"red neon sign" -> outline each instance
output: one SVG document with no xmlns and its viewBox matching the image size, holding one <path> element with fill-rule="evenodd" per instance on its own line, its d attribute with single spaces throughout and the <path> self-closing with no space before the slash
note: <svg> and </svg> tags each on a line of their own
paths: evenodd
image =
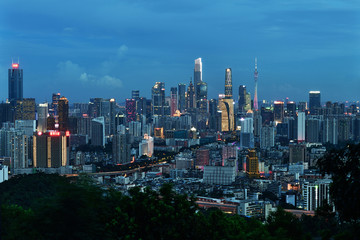
<svg viewBox="0 0 360 240">
<path fill-rule="evenodd" d="M 19 66 L 19 64 L 17 63 L 13 63 L 12 66 L 12 68 L 18 68 Z"/>
<path fill-rule="evenodd" d="M 60 136 L 60 132 L 56 131 L 52 132 L 50 132 L 50 136 Z"/>
<path fill-rule="evenodd" d="M 66 137 L 68 137 L 70 136 L 70 131 L 66 131 L 66 135 L 65 133 Z"/>
</svg>

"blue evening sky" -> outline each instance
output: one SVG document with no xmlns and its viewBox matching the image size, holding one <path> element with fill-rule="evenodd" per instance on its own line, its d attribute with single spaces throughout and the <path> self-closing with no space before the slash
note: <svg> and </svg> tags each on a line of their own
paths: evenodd
<svg viewBox="0 0 360 240">
<path fill-rule="evenodd" d="M 92 97 L 116 98 L 120 102 L 131 95 L 131 90 L 139 89 L 141 96 L 150 97 L 152 87 L 156 81 L 164 81 L 168 96 L 170 88 L 180 83 L 188 83 L 193 74 L 194 60 L 200 56 L 203 60 L 203 80 L 208 83 L 209 98 L 215 98 L 224 91 L 225 68 L 230 67 L 233 71 L 233 92 L 237 100 L 239 84 L 245 84 L 253 96 L 254 84 L 253 80 L 254 58 L 258 57 L 259 81 L 258 92 L 259 100 L 281 100 L 287 97 L 296 101 L 308 101 L 308 90 L 321 90 L 322 101 L 356 101 L 360 99 L 360 2 L 356 0 L 232 0 L 225 1 L 185 0 L 178 1 L 166 0 L 71 0 L 54 1 L 50 0 L 2 0 L 0 4 L 0 100 L 7 99 L 7 70 L 11 65 L 11 60 L 20 57 L 20 65 L 24 70 L 24 97 L 35 97 L 37 102 L 50 101 L 52 92 L 59 92 L 73 102 L 86 102 Z"/>
</svg>

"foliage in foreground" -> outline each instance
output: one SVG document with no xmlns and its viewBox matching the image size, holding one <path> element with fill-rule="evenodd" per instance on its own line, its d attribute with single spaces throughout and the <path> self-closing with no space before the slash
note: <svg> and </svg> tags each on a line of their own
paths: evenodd
<svg viewBox="0 0 360 240">
<path fill-rule="evenodd" d="M 161 239 L 308 239 L 312 236 L 335 236 L 340 234 L 350 240 L 352 235 L 352 229 L 338 232 L 336 222 L 322 217 L 297 219 L 292 215 L 280 209 L 269 218 L 268 222 L 264 224 L 257 220 L 241 217 L 237 215 L 227 215 L 216 209 L 205 211 L 198 209 L 193 199 L 175 193 L 170 185 L 164 185 L 158 193 L 147 189 L 141 192 L 139 188 L 132 188 L 128 196 L 113 190 L 102 190 L 90 183 L 89 179 L 81 177 L 75 182 L 57 175 L 36 174 L 19 176 L 0 185 L 0 201 L 1 205 L 0 220 L 1 239 Z M 334 228 L 335 223 L 335 231 L 322 231 Z"/>
</svg>

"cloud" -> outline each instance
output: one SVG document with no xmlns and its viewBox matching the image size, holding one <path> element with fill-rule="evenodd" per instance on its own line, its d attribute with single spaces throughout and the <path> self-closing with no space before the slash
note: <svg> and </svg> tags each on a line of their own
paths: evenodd
<svg viewBox="0 0 360 240">
<path fill-rule="evenodd" d="M 117 53 L 118 57 L 122 57 L 125 56 L 126 52 L 127 54 L 128 48 L 126 45 L 124 45 L 120 46 L 117 50 Z"/>
<path fill-rule="evenodd" d="M 84 72 L 80 76 L 80 80 L 85 84 L 89 84 L 97 86 L 103 86 L 110 87 L 121 88 L 123 85 L 121 80 L 117 78 L 107 75 L 100 77 L 101 78 L 94 76 L 96 75 L 88 74 Z"/>
<path fill-rule="evenodd" d="M 64 80 L 74 80 L 85 70 L 77 64 L 69 60 L 66 60 L 68 61 L 58 63 L 57 68 L 59 77 L 63 78 L 61 79 Z"/>
</svg>

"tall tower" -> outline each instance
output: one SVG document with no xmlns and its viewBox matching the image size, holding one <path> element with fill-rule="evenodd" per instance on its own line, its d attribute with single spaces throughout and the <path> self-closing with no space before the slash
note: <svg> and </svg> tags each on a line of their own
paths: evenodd
<svg viewBox="0 0 360 240">
<path fill-rule="evenodd" d="M 67 98 L 63 97 L 61 97 L 58 102 L 58 116 L 59 130 L 62 131 L 67 131 L 68 129 L 68 118 L 69 106 Z"/>
<path fill-rule="evenodd" d="M 234 108 L 232 96 L 232 77 L 231 70 L 232 69 L 228 68 L 225 71 L 225 96 L 223 99 L 219 100 L 219 108 L 221 111 L 221 131 L 228 132 L 233 131 L 235 130 L 234 121 Z"/>
<path fill-rule="evenodd" d="M 22 100 L 23 98 L 23 70 L 19 68 L 19 63 L 12 63 L 12 68 L 8 70 L 8 97 L 9 102 L 15 105 L 16 101 L 18 100 Z"/>
<path fill-rule="evenodd" d="M 170 91 L 171 93 L 171 102 L 170 106 L 171 112 L 171 116 L 174 116 L 175 115 L 175 111 L 178 110 L 177 93 L 177 88 L 175 87 L 171 87 Z"/>
<path fill-rule="evenodd" d="M 186 106 L 186 85 L 181 83 L 179 84 L 178 85 L 178 108 L 182 114 L 185 110 Z"/>
<path fill-rule="evenodd" d="M 194 86 L 197 86 L 198 83 L 202 82 L 202 59 L 200 58 L 196 58 L 198 59 L 195 59 L 194 77 Z"/>
<path fill-rule="evenodd" d="M 232 99 L 232 77 L 231 68 L 227 68 L 225 74 L 225 99 Z"/>
<path fill-rule="evenodd" d="M 258 111 L 258 101 L 257 90 L 258 78 L 257 63 L 257 58 L 255 58 L 255 66 L 254 77 L 255 85 L 254 100 L 254 110 L 257 111 Z"/>
</svg>

